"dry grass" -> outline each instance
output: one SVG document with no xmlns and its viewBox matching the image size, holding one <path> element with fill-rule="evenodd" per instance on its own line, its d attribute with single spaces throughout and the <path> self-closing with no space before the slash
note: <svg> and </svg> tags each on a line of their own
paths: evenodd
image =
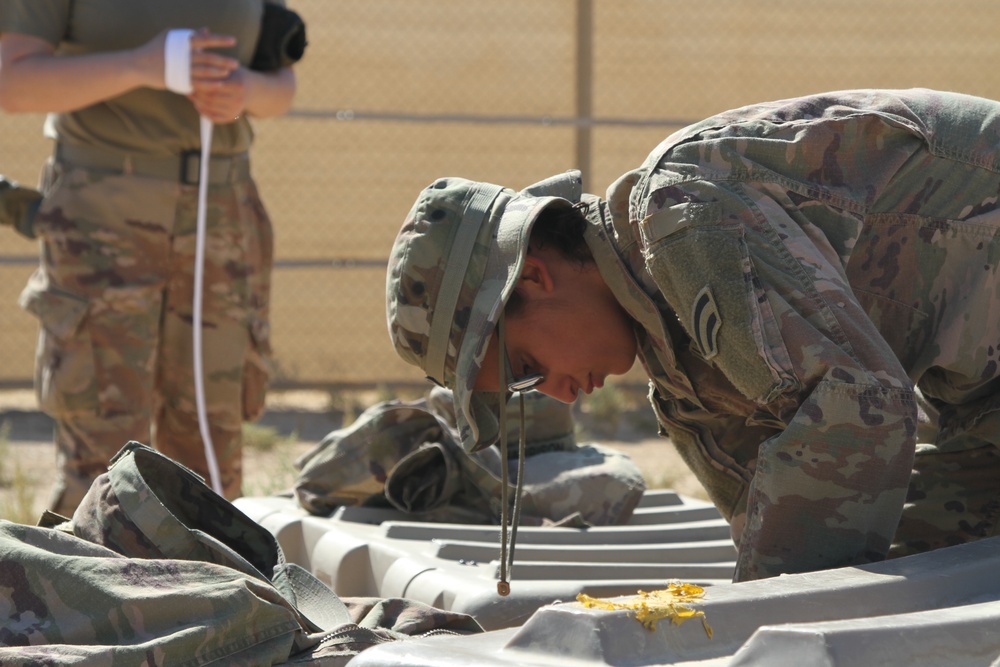
<svg viewBox="0 0 1000 667">
<path fill-rule="evenodd" d="M 24 462 L 34 460 L 30 458 L 24 458 L 13 452 L 9 438 L 10 424 L 4 424 L 0 429 L 0 517 L 19 523 L 33 523 L 37 518 L 37 512 L 39 489 L 38 480 L 42 477 L 30 471 Z"/>
</svg>

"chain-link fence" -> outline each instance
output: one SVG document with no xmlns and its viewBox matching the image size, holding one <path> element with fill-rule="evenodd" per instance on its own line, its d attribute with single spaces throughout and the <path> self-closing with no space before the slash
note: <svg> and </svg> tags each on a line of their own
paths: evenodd
<svg viewBox="0 0 1000 667">
<path fill-rule="evenodd" d="M 279 387 L 361 387 L 422 381 L 420 372 L 398 360 L 389 343 L 384 316 L 384 269 L 392 239 L 419 190 L 439 176 L 454 175 L 520 187 L 570 168 L 582 168 L 587 188 L 600 193 L 619 175 L 638 165 L 658 142 L 678 127 L 729 107 L 827 90 L 873 87 L 932 87 L 1000 99 L 1000 41 L 996 36 L 1000 7 L 995 0 L 498 0 L 288 0 L 307 20 L 310 45 L 298 68 L 299 88 L 293 113 L 258 123 L 253 169 L 276 227 L 277 265 L 274 277 L 272 336 L 280 371 Z M 15 305 L 19 292 L 35 264 L 36 247 L 5 229 L 0 235 L 0 387 L 29 387 L 37 323 Z M 41 136 L 42 117 L 35 115 L 0 116 L 0 173 L 32 183 L 51 148 Z"/>
</svg>

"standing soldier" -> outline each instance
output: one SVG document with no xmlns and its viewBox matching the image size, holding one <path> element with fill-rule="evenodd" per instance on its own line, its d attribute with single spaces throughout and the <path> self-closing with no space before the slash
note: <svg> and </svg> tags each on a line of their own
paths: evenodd
<svg viewBox="0 0 1000 667">
<path fill-rule="evenodd" d="M 218 460 L 217 487 L 231 500 L 242 493 L 242 421 L 255 419 L 262 410 L 270 356 L 268 325 L 273 244 L 271 224 L 249 169 L 253 132 L 248 116 L 271 117 L 288 111 L 297 83 L 288 62 L 255 70 L 267 14 L 263 0 L 175 1 L 138 0 L 124 4 L 98 0 L 0 0 L 0 104 L 6 112 L 48 112 L 44 134 L 55 141 L 54 154 L 43 171 L 41 201 L 30 232 L 40 238 L 40 265 L 22 294 L 21 304 L 40 320 L 35 383 L 40 407 L 54 419 L 59 468 L 48 509 L 69 516 L 112 457 L 128 440 L 140 440 L 208 477 L 210 455 Z M 216 125 L 206 172 L 203 308 L 195 312 L 196 223 L 199 209 L 201 118 Z M 204 404 L 213 449 L 202 446 L 193 363 L 193 326 L 203 311 Z"/>
<path fill-rule="evenodd" d="M 523 192 L 457 179 L 441 179 L 422 192 L 397 238 L 388 270 L 387 303 L 390 334 L 397 351 L 434 381 L 454 387 L 464 444 L 471 450 L 496 439 L 498 394 L 530 386 L 568 402 L 628 368 L 636 352 L 650 379 L 650 399 L 661 426 L 729 522 L 738 549 L 737 581 L 871 562 L 996 535 L 1000 508 L 1000 104 L 975 97 L 924 90 L 888 91 L 843 91 L 751 106 L 719 114 L 671 135 L 637 168 L 609 187 L 607 201 L 582 193 L 575 171 Z"/>
</svg>

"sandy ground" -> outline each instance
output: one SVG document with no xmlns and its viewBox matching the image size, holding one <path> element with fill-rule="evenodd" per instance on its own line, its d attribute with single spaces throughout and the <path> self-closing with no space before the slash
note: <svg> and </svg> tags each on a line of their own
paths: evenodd
<svg viewBox="0 0 1000 667">
<path fill-rule="evenodd" d="M 48 441 L 37 439 L 4 440 L 0 437 L 0 518 L 26 523 L 34 523 L 45 508 L 56 460 L 54 446 Z M 621 431 L 628 435 L 621 439 L 605 438 L 592 434 L 586 436 L 586 442 L 597 442 L 614 447 L 629 455 L 643 472 L 649 488 L 671 488 L 684 495 L 701 498 L 705 496 L 700 486 L 677 455 L 669 441 L 660 438 L 638 436 L 627 425 Z M 318 440 L 305 441 L 278 436 L 263 439 L 270 447 L 247 446 L 244 455 L 245 476 L 244 493 L 249 496 L 268 495 L 293 488 L 295 477 L 294 460 L 317 444 Z M 33 410 L 33 396 L 29 393 L 22 395 L 0 395 L 0 410 Z M 284 407 L 276 403 L 276 410 Z"/>
<path fill-rule="evenodd" d="M 29 441 L 10 441 L 0 453 L 0 518 L 32 524 L 42 512 L 48 496 L 55 460 L 54 446 L 49 442 Z M 672 488 L 683 495 L 704 498 L 700 485 L 687 471 L 668 441 L 659 438 L 633 442 L 602 442 L 629 454 L 643 472 L 649 488 Z M 289 489 L 294 485 L 295 472 L 291 462 L 317 443 L 283 440 L 268 451 L 249 449 L 245 452 L 245 482 L 244 491 L 246 495 L 268 495 Z"/>
</svg>

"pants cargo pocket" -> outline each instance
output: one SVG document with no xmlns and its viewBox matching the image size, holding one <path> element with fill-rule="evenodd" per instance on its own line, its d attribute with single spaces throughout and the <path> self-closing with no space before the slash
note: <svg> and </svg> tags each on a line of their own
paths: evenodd
<svg viewBox="0 0 1000 667">
<path fill-rule="evenodd" d="M 257 420 L 264 411 L 266 395 L 271 380 L 273 363 L 269 335 L 269 326 L 267 322 L 256 318 L 250 325 L 250 343 L 244 364 L 242 384 L 242 415 L 244 421 L 253 422 Z"/>
<path fill-rule="evenodd" d="M 40 271 L 36 271 L 21 294 L 20 305 L 39 319 L 40 331 L 35 364 L 35 389 L 41 410 L 54 417 L 81 411 L 93 411 L 99 405 L 91 338 L 83 325 L 88 309 L 88 300 L 80 296 L 52 288 Z"/>
</svg>

